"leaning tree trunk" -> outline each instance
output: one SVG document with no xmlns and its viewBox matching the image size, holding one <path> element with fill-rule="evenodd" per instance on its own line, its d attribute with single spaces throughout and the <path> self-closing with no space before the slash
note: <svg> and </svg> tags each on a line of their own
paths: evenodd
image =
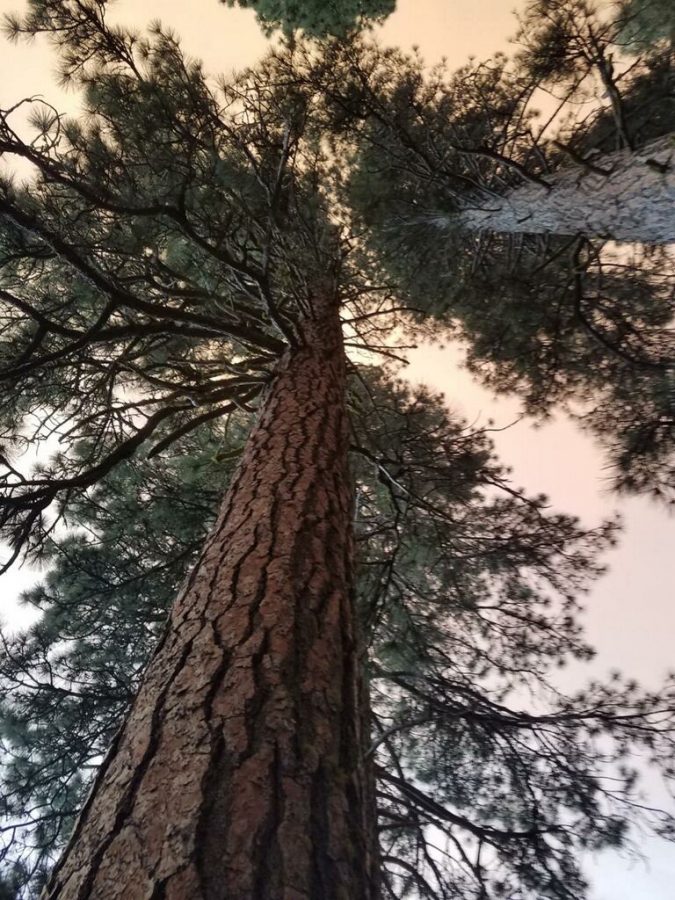
<svg viewBox="0 0 675 900">
<path fill-rule="evenodd" d="M 582 234 L 627 242 L 660 243 L 675 241 L 675 133 L 652 141 L 636 151 L 622 150 L 596 158 L 590 164 L 562 169 L 548 178 L 549 186 L 531 182 L 502 196 L 490 195 L 476 198 L 470 207 L 463 210 L 456 219 L 447 217 L 446 224 L 453 222 L 468 230 L 487 230 L 495 232 L 542 233 L 569 235 Z"/>
<path fill-rule="evenodd" d="M 44 893 L 49 900 L 371 900 L 378 896 L 373 792 L 364 752 L 367 712 L 351 587 L 352 497 L 347 461 L 348 441 L 345 407 L 345 365 L 336 309 L 304 327 L 304 345 L 283 357 L 214 528 L 196 566 L 172 610 L 169 630 L 149 666 L 136 701 L 104 764 L 65 853 Z"/>
</svg>

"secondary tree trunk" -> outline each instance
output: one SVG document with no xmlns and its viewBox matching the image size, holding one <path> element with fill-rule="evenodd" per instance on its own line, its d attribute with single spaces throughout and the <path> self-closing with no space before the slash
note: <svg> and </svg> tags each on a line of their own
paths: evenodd
<svg viewBox="0 0 675 900">
<path fill-rule="evenodd" d="M 571 167 L 560 170 L 549 178 L 550 187 L 529 183 L 501 197 L 489 196 L 478 198 L 473 205 L 460 213 L 456 223 L 468 230 L 487 230 L 497 232 L 540 233 L 571 235 L 582 234 L 627 242 L 660 243 L 675 241 L 675 133 L 658 139 L 635 151 L 623 150 L 594 159 L 591 167 Z M 455 221 L 448 216 L 447 225 Z"/>
<path fill-rule="evenodd" d="M 347 460 L 348 438 L 345 408 L 345 365 L 336 309 L 325 310 L 304 328 L 305 344 L 283 357 L 217 521 L 199 561 L 172 610 L 169 631 L 150 664 L 137 699 L 106 760 L 69 845 L 44 894 L 50 900 L 354 900 L 374 900 L 378 895 L 373 792 L 363 754 L 367 740 L 367 708 L 351 590 L 352 496 Z"/>
</svg>

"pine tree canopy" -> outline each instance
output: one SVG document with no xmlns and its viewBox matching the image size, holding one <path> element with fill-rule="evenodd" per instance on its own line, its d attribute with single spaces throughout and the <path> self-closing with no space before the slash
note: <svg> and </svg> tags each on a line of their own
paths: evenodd
<svg viewBox="0 0 675 900">
<path fill-rule="evenodd" d="M 620 38 L 630 47 L 648 47 L 661 40 L 668 40 L 672 43 L 675 32 L 675 12 L 671 3 L 666 0 L 623 0 L 617 20 L 620 26 Z"/>
<path fill-rule="evenodd" d="M 514 486 L 495 457 L 488 429 L 473 429 L 448 411 L 442 398 L 398 380 L 396 359 L 415 338 L 457 330 L 471 339 L 474 370 L 500 388 L 523 391 L 532 409 L 582 397 L 591 426 L 626 435 L 625 483 L 664 490 L 673 430 L 666 251 L 646 250 L 632 266 L 595 237 L 464 235 L 433 220 L 455 213 L 467 191 L 507 191 L 568 161 L 563 150 L 541 143 L 526 103 L 546 75 L 500 58 L 450 76 L 358 39 L 282 46 L 251 71 L 215 84 L 159 23 L 145 37 L 108 24 L 101 0 L 33 0 L 28 18 L 11 23 L 15 34 L 46 33 L 59 50 L 62 76 L 82 93 L 83 115 L 67 119 L 42 100 L 27 98 L 0 113 L 0 155 L 31 169 L 25 182 L 5 174 L 0 185 L 0 528 L 11 550 L 5 568 L 23 556 L 46 564 L 45 578 L 23 596 L 41 615 L 27 631 L 4 637 L 0 662 L 1 896 L 35 897 L 61 849 L 166 626 L 167 610 L 203 544 L 279 362 L 305 344 L 319 297 L 338 303 L 347 353 L 357 572 L 354 588 L 366 646 L 373 721 L 368 757 L 376 774 L 383 890 L 389 898 L 575 900 L 586 896 L 583 853 L 630 845 L 631 826 L 642 824 L 672 838 L 672 815 L 642 804 L 634 758 L 639 753 L 671 780 L 675 773 L 675 680 L 650 693 L 618 674 L 566 696 L 555 685 L 556 668 L 593 657 L 579 626 L 580 597 L 602 570 L 601 554 L 617 537 L 614 521 L 591 530 Z M 628 93 L 653 71 L 666 83 L 664 57 L 650 57 L 631 72 Z M 606 134 L 609 110 L 564 143 Z M 641 428 L 651 428 L 645 451 L 636 448 Z"/>
<path fill-rule="evenodd" d="M 382 21 L 395 10 L 395 0 L 221 0 L 228 5 L 254 9 L 262 26 L 268 33 L 280 28 L 289 35 L 300 28 L 306 35 L 316 37 L 341 36 L 358 29 L 370 22 Z"/>
<path fill-rule="evenodd" d="M 344 122 L 345 147 L 352 147 L 355 163 L 349 186 L 349 203 L 357 211 L 371 247 L 394 278 L 405 285 L 411 305 L 439 315 L 467 342 L 469 367 L 494 390 L 521 393 L 529 412 L 544 414 L 561 403 L 605 444 L 618 490 L 650 493 L 671 502 L 675 479 L 673 397 L 674 356 L 672 244 L 620 244 L 588 231 L 588 210 L 573 231 L 528 233 L 527 217 L 515 233 L 461 227 L 467 209 L 499 206 L 499 197 L 516 198 L 516 191 L 542 192 L 542 207 L 559 171 L 604 178 L 603 155 L 621 148 L 663 147 L 663 162 L 653 159 L 656 179 L 669 179 L 663 198 L 671 242 L 675 239 L 672 136 L 675 120 L 673 59 L 670 47 L 660 45 L 636 59 L 611 61 L 619 53 L 617 25 L 604 23 L 589 4 L 544 0 L 527 8 L 516 62 L 501 57 L 467 66 L 452 75 L 442 68 L 429 75 L 419 60 L 389 51 L 344 52 L 344 75 L 323 85 Z M 552 127 L 531 112 L 542 89 L 560 98 Z M 603 103 L 592 100 L 601 91 Z"/>
</svg>

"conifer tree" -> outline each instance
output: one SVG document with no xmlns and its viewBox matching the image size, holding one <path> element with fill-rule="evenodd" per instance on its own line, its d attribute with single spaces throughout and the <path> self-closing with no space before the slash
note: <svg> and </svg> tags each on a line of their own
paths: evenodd
<svg viewBox="0 0 675 900">
<path fill-rule="evenodd" d="M 82 89 L 87 117 L 70 122 L 41 102 L 27 101 L 1 115 L 0 152 L 31 164 L 36 180 L 0 186 L 2 342 L 2 526 L 16 556 L 45 554 L 54 569 L 29 597 L 45 614 L 29 632 L 5 643 L 3 728 L 7 831 L 36 882 L 76 813 L 91 768 L 99 769 L 65 851 L 43 892 L 53 900 L 147 896 L 369 898 L 382 896 L 568 898 L 583 895 L 578 852 L 622 843 L 633 811 L 635 777 L 624 758 L 638 744 L 672 775 L 673 686 L 654 696 L 629 683 L 594 684 L 576 697 L 562 697 L 547 685 L 547 669 L 570 656 L 589 657 L 575 621 L 576 594 L 597 571 L 596 554 L 612 537 L 612 525 L 590 533 L 509 486 L 485 439 L 450 418 L 438 399 L 407 390 L 371 367 L 348 362 L 349 347 L 390 356 L 393 334 L 423 332 L 355 230 L 341 190 L 345 173 L 327 140 L 341 128 L 340 114 L 324 91 L 314 49 L 283 49 L 240 77 L 214 87 L 159 25 L 147 39 L 107 25 L 104 2 L 37 0 L 15 31 L 46 32 L 60 48 L 64 76 Z M 59 451 L 32 467 L 21 451 L 58 438 Z M 13 122 L 27 105 L 38 136 L 25 141 Z M 545 709 L 522 710 L 523 690 L 540 686 Z M 671 821 L 665 814 L 651 822 L 667 834 Z M 171 592 L 185 572 L 188 577 L 172 605 Z"/>
<path fill-rule="evenodd" d="M 620 65 L 617 25 L 601 19 L 589 3 L 543 0 L 531 6 L 521 37 L 526 43 L 514 61 L 502 56 L 449 73 L 441 69 L 427 74 L 418 59 L 375 49 L 337 53 L 331 67 L 342 72 L 340 79 L 325 78 L 324 89 L 342 127 L 342 152 L 356 154 L 348 201 L 358 211 L 370 245 L 393 277 L 405 283 L 412 305 L 445 318 L 466 341 L 469 367 L 492 387 L 524 395 L 527 411 L 546 415 L 553 405 L 562 403 L 607 446 L 617 489 L 648 493 L 671 502 L 675 480 L 673 397 L 673 267 L 671 243 L 634 243 L 637 238 L 670 242 L 675 232 L 673 193 L 672 133 L 674 121 L 672 53 L 663 45 Z M 553 126 L 533 113 L 533 97 L 543 88 L 559 98 Z M 623 183 L 625 204 L 607 219 L 608 196 Z M 593 100 L 594 86 L 604 94 L 603 105 Z M 610 234 L 631 244 L 605 240 Z"/>
</svg>

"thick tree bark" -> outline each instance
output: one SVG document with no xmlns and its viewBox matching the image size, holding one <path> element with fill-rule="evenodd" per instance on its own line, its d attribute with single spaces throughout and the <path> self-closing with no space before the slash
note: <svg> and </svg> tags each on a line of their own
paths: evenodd
<svg viewBox="0 0 675 900">
<path fill-rule="evenodd" d="M 529 183 L 501 197 L 491 196 L 477 198 L 471 206 L 460 213 L 456 223 L 468 230 L 486 230 L 497 232 L 540 233 L 571 235 L 582 234 L 627 242 L 660 243 L 675 241 L 675 133 L 653 141 L 636 151 L 624 150 L 593 159 L 591 165 L 565 168 L 549 177 L 550 187 Z M 452 224 L 449 216 L 445 223 Z"/>
<path fill-rule="evenodd" d="M 316 320 L 306 323 L 304 345 L 283 357 L 220 513 L 199 561 L 172 610 L 169 631 L 150 664 L 137 699 L 106 760 L 69 845 L 44 895 L 49 900 L 372 900 L 378 896 L 373 792 L 364 752 L 367 736 L 367 708 L 351 590 L 352 496 L 347 460 L 348 440 L 345 406 L 345 367 L 336 309 L 324 310 Z"/>
</svg>

